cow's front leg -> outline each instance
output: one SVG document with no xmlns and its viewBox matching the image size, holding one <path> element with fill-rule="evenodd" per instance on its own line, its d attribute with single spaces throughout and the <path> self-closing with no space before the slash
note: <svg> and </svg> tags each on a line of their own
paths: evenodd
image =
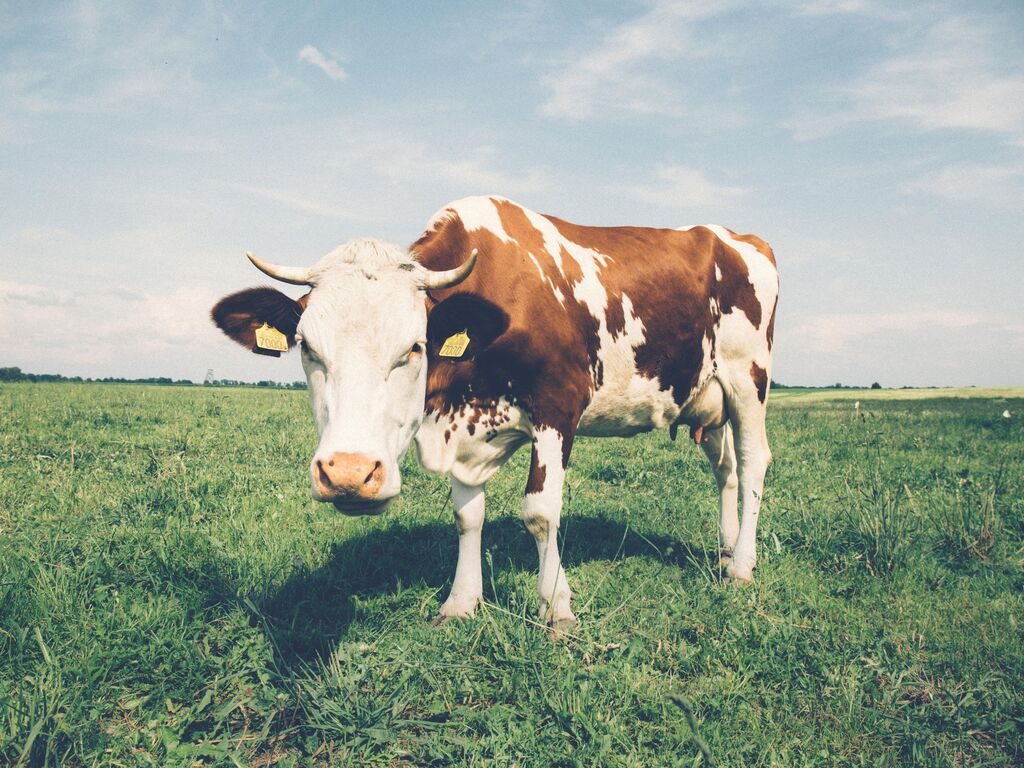
<svg viewBox="0 0 1024 768">
<path fill-rule="evenodd" d="M 565 459 L 572 445 L 563 447 L 563 436 L 556 430 L 546 428 L 536 430 L 533 438 L 531 465 L 522 514 L 526 527 L 534 536 L 537 544 L 539 561 L 538 589 L 540 618 L 556 631 L 568 629 L 577 622 L 570 606 L 571 594 L 561 562 L 557 537 L 562 503 Z"/>
<path fill-rule="evenodd" d="M 485 505 L 485 485 L 467 486 L 452 476 L 452 494 L 456 525 L 459 535 L 459 550 L 454 582 L 449 596 L 440 609 L 440 617 L 467 617 L 473 614 L 482 596 L 481 539 Z"/>
</svg>

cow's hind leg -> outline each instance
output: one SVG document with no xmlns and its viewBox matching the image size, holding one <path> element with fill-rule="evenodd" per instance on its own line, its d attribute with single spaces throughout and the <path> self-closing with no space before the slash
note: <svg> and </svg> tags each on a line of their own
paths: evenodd
<svg viewBox="0 0 1024 768">
<path fill-rule="evenodd" d="M 734 443 L 731 426 L 727 422 L 721 428 L 704 430 L 701 445 L 709 460 L 715 476 L 720 496 L 719 545 L 720 563 L 724 566 L 730 564 L 739 533 L 738 502 L 738 482 Z"/>
<path fill-rule="evenodd" d="M 574 625 L 576 620 L 570 606 L 571 594 L 561 562 L 557 535 L 560 523 L 564 477 L 564 458 L 568 453 L 568 447 L 563 451 L 564 438 L 558 431 L 548 428 L 536 430 L 533 440 L 530 473 L 523 505 L 522 516 L 528 530 L 534 535 L 537 545 L 539 561 L 538 589 L 540 618 L 556 631 L 562 631 Z"/>
<path fill-rule="evenodd" d="M 741 521 L 731 561 L 726 572 L 729 577 L 738 581 L 752 581 L 756 557 L 756 536 L 765 476 L 771 457 L 766 431 L 766 418 L 767 382 L 763 380 L 761 384 L 749 374 L 734 376 L 727 391 L 729 414 L 734 437 L 738 480 L 738 494 L 742 511 Z M 766 380 L 765 370 L 755 367 L 762 374 Z"/>
<path fill-rule="evenodd" d="M 473 614 L 482 596 L 481 540 L 485 506 L 485 485 L 469 486 L 452 477 L 452 496 L 456 525 L 459 536 L 459 551 L 454 582 L 449 596 L 440 609 L 439 618 L 454 617 L 466 617 Z"/>
</svg>

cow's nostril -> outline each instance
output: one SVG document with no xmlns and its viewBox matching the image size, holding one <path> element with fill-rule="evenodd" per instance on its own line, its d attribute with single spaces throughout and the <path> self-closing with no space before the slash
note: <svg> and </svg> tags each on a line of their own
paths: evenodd
<svg viewBox="0 0 1024 768">
<path fill-rule="evenodd" d="M 373 469 L 366 477 L 364 481 L 364 485 L 369 485 L 375 482 L 379 481 L 382 470 L 382 464 L 380 461 L 376 461 Z"/>
<path fill-rule="evenodd" d="M 328 488 L 332 487 L 332 483 L 330 478 L 326 471 L 322 462 L 317 461 L 318 477 L 321 485 Z"/>
</svg>

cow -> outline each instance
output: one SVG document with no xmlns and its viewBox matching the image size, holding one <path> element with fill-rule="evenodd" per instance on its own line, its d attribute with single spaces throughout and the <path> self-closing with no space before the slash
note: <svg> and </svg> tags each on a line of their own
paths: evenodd
<svg viewBox="0 0 1024 768">
<path fill-rule="evenodd" d="M 299 346 L 320 441 L 310 464 L 312 496 L 348 514 L 379 514 L 401 490 L 400 463 L 414 440 L 420 463 L 429 471 L 450 476 L 459 547 L 453 585 L 438 618 L 471 616 L 482 598 L 481 544 L 486 484 L 520 446 L 532 447 L 521 517 L 537 542 L 539 617 L 558 632 L 576 623 L 557 543 L 566 468 L 576 436 L 626 436 L 657 429 L 686 427 L 709 458 L 719 491 L 719 548 L 727 579 L 751 582 L 756 561 L 756 531 L 765 474 L 771 458 L 765 424 L 779 281 L 774 255 L 764 240 L 716 226 L 665 228 L 582 226 L 531 210 L 503 197 L 485 196 L 458 200 L 440 210 L 408 250 L 371 239 L 354 240 L 329 253 L 311 268 L 278 266 L 246 254 L 256 267 L 274 279 L 312 288 L 297 301 L 272 288 L 255 288 L 225 297 L 212 310 L 213 320 L 228 336 L 245 347 L 259 352 L 258 331 L 278 333 L 280 350 Z"/>
</svg>

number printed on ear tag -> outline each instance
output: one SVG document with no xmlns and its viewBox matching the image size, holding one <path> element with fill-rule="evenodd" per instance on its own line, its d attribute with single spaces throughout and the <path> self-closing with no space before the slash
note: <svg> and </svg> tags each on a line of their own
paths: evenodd
<svg viewBox="0 0 1024 768">
<path fill-rule="evenodd" d="M 265 323 L 255 331 L 256 346 L 260 349 L 278 353 L 288 351 L 288 345 L 286 336 L 275 328 Z"/>
<path fill-rule="evenodd" d="M 463 356 L 467 349 L 470 341 L 467 331 L 464 330 L 447 338 L 439 352 L 439 356 L 450 358 L 459 358 Z"/>
</svg>

